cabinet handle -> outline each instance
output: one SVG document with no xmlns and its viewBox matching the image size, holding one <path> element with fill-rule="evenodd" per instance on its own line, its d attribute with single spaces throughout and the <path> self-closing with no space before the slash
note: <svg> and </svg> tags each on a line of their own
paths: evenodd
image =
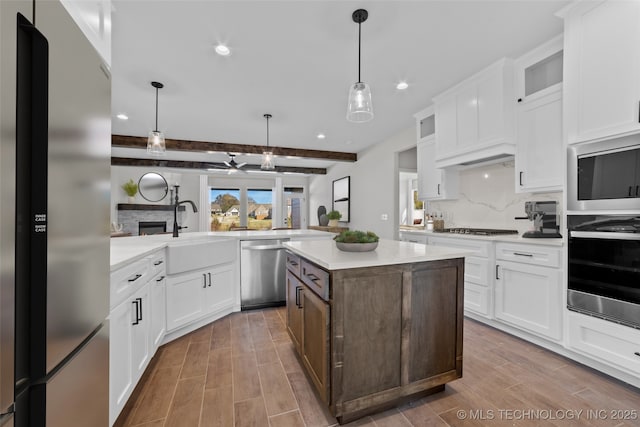
<svg viewBox="0 0 640 427">
<path fill-rule="evenodd" d="M 289 264 L 295 267 L 296 266 L 298 266 L 298 263 L 293 260 L 288 260 Z"/>
<path fill-rule="evenodd" d="M 155 261 L 154 266 L 156 266 L 161 265 L 163 262 L 163 260 L 160 260 L 156 262 Z"/>
<path fill-rule="evenodd" d="M 519 185 L 522 186 L 523 186 L 523 179 L 522 181 L 523 175 L 523 171 L 520 171 L 519 174 Z"/>
<path fill-rule="evenodd" d="M 135 321 L 131 324 L 134 325 L 138 325 L 139 323 L 139 310 L 138 301 L 137 299 L 134 301 L 131 302 L 135 305 Z"/>
<path fill-rule="evenodd" d="M 137 280 L 141 277 L 142 277 L 142 274 L 137 274 L 132 278 L 128 279 L 128 282 L 133 282 Z"/>
<path fill-rule="evenodd" d="M 317 276 L 311 273 L 305 275 L 312 280 L 314 282 L 316 282 L 320 280 Z"/>
<path fill-rule="evenodd" d="M 639 102 L 639 113 L 638 120 L 640 124 L 640 100 Z"/>
<path fill-rule="evenodd" d="M 533 257 L 533 254 L 529 254 L 516 252 L 513 252 L 514 255 L 519 256 L 529 257 Z"/>
<path fill-rule="evenodd" d="M 496 280 L 499 280 L 500 279 L 499 274 L 499 266 L 500 265 L 496 264 L 495 275 Z"/>
<path fill-rule="evenodd" d="M 300 303 L 300 292 L 302 288 L 302 286 L 296 286 L 295 293 L 296 291 L 296 306 L 299 308 L 301 308 Z"/>
<path fill-rule="evenodd" d="M 164 280 L 165 276 L 161 276 L 155 280 L 157 281 L 155 282 L 162 282 L 160 281 Z"/>
<path fill-rule="evenodd" d="M 204 282 L 203 288 L 206 288 L 207 286 L 206 275 L 205 273 L 201 274 L 203 275 L 203 284 Z"/>
<path fill-rule="evenodd" d="M 211 287 L 212 280 L 211 279 L 211 274 L 209 271 L 208 275 L 209 279 L 209 285 L 207 286 Z"/>
<path fill-rule="evenodd" d="M 136 320 L 141 321 L 143 320 L 142 307 L 142 298 L 136 298 L 136 299 L 139 303 L 139 319 Z"/>
<path fill-rule="evenodd" d="M 632 195 L 632 188 L 634 187 L 630 186 L 629 185 L 628 193 L 628 197 L 631 197 Z"/>
<path fill-rule="evenodd" d="M 634 355 L 640 357 L 640 352 L 634 352 Z"/>
<path fill-rule="evenodd" d="M 639 193 L 640 185 L 636 185 L 635 192 L 636 197 L 640 196 L 639 195 Z"/>
<path fill-rule="evenodd" d="M 437 184 L 437 194 L 440 195 L 440 184 Z"/>
</svg>

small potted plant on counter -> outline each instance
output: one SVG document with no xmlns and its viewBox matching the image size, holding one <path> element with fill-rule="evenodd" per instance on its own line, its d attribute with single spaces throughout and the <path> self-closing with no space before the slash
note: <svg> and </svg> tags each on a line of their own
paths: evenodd
<svg viewBox="0 0 640 427">
<path fill-rule="evenodd" d="M 135 195 L 137 194 L 138 190 L 138 184 L 136 183 L 131 179 L 130 180 L 123 184 L 122 187 L 125 192 L 128 196 L 129 203 L 134 203 L 135 201 Z"/>
<path fill-rule="evenodd" d="M 337 227 L 338 225 L 338 221 L 342 216 L 340 212 L 335 210 L 333 210 L 328 213 L 327 214 L 327 218 L 329 219 L 328 226 L 331 227 Z"/>
<path fill-rule="evenodd" d="M 354 252 L 366 252 L 375 250 L 378 245 L 379 237 L 374 232 L 354 230 L 352 231 L 344 231 L 334 238 L 337 248 L 343 251 Z"/>
</svg>

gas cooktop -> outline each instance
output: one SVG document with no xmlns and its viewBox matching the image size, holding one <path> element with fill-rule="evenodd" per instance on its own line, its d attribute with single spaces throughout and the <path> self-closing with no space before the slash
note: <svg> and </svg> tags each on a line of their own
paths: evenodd
<svg viewBox="0 0 640 427">
<path fill-rule="evenodd" d="M 518 234 L 518 230 L 494 229 L 468 228 L 447 228 L 435 232 L 443 233 L 464 234 L 475 235 L 490 236 L 497 235 L 514 234 Z"/>
</svg>

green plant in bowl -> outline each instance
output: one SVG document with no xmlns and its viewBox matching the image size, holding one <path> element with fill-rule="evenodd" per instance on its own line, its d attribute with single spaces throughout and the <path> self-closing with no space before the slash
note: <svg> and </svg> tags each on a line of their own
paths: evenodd
<svg viewBox="0 0 640 427">
<path fill-rule="evenodd" d="M 123 184 L 122 187 L 123 189 L 129 197 L 133 197 L 137 194 L 138 190 L 138 184 L 136 183 L 131 179 L 130 180 Z"/>
<path fill-rule="evenodd" d="M 374 250 L 378 246 L 379 237 L 374 233 L 370 231 L 348 230 L 349 231 L 344 231 L 334 238 L 337 248 L 343 251 L 356 252 L 365 252 Z"/>
<path fill-rule="evenodd" d="M 337 220 L 341 219 L 342 216 L 340 212 L 335 210 L 333 210 L 327 213 L 327 218 L 330 220 Z"/>
</svg>

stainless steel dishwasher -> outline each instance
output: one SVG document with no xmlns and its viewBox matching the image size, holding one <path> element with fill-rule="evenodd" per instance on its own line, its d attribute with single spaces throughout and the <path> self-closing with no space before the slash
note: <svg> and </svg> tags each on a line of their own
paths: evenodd
<svg viewBox="0 0 640 427">
<path fill-rule="evenodd" d="M 241 274 L 241 309 L 245 310 L 284 305 L 286 301 L 286 285 L 285 281 L 286 261 L 285 249 L 281 244 L 290 239 L 263 239 L 259 240 L 245 240 L 241 242 L 241 258 L 240 262 Z"/>
</svg>

